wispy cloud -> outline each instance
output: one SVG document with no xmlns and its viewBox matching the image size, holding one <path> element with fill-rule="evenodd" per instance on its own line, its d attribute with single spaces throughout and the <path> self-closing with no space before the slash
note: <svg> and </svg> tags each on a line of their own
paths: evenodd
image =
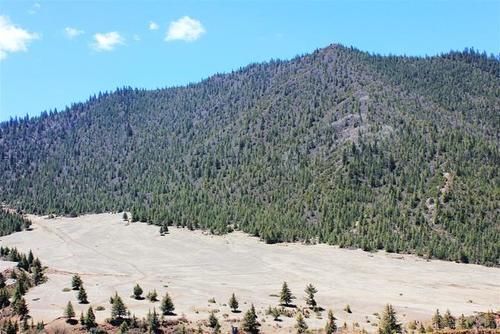
<svg viewBox="0 0 500 334">
<path fill-rule="evenodd" d="M 183 17 L 170 23 L 165 39 L 167 41 L 173 41 L 177 40 L 188 41 L 194 41 L 200 38 L 206 31 L 201 22 L 187 16 Z"/>
<path fill-rule="evenodd" d="M 118 32 L 109 32 L 107 33 L 96 33 L 94 36 L 94 42 L 92 45 L 93 48 L 98 51 L 112 51 L 115 47 L 119 45 L 124 44 L 125 40 Z"/>
<path fill-rule="evenodd" d="M 84 31 L 76 28 L 70 27 L 66 27 L 64 30 L 64 32 L 67 38 L 72 39 L 73 39 L 85 33 L 84 32 Z"/>
<path fill-rule="evenodd" d="M 159 25 L 155 22 L 154 21 L 150 21 L 149 26 L 148 24 L 149 30 L 157 30 L 159 29 Z"/>
<path fill-rule="evenodd" d="M 41 7 L 41 4 L 37 2 L 36 1 L 28 11 L 29 14 L 33 15 L 37 13 Z"/>
<path fill-rule="evenodd" d="M 28 44 L 39 37 L 36 33 L 31 33 L 24 29 L 14 25 L 10 21 L 6 16 L 0 16 L 0 60 L 5 59 L 9 53 L 13 53 L 23 51 L 27 51 Z"/>
</svg>

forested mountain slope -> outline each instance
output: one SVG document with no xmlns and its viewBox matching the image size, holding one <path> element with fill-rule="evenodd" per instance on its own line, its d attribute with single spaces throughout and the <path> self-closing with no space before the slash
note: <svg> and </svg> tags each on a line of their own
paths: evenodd
<svg viewBox="0 0 500 334">
<path fill-rule="evenodd" d="M 500 256 L 500 208 L 499 145 L 500 113 L 500 60 L 470 50 L 423 58 L 373 55 L 337 44 L 291 60 L 254 64 L 229 74 L 216 75 L 197 84 L 151 91 L 126 88 L 94 97 L 60 112 L 43 113 L 39 118 L 13 120 L 0 125 L 0 200 L 14 207 L 37 213 L 77 214 L 117 210 L 131 210 L 136 221 L 209 229 L 216 234 L 238 229 L 258 236 L 267 242 L 291 241 L 324 242 L 344 246 L 412 253 L 444 259 L 498 265 Z"/>
</svg>

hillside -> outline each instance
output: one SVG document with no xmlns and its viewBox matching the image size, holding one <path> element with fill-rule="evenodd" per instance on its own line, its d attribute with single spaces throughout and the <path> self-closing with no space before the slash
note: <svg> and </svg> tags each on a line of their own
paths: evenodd
<svg viewBox="0 0 500 334">
<path fill-rule="evenodd" d="M 75 104 L 63 111 L 44 113 L 39 117 L 11 120 L 0 125 L 0 200 L 9 205 L 33 213 L 53 213 L 69 215 L 127 210 L 139 221 L 207 229 L 215 233 L 225 233 L 235 228 L 258 236 L 267 242 L 292 241 L 321 242 L 368 250 L 383 249 L 463 262 L 498 265 L 500 257 L 500 209 L 499 144 L 500 116 L 500 60 L 468 50 L 427 58 L 372 55 L 337 44 L 291 60 L 254 64 L 232 73 L 216 75 L 197 84 L 149 91 L 126 88 L 92 97 L 87 102 Z"/>
</svg>

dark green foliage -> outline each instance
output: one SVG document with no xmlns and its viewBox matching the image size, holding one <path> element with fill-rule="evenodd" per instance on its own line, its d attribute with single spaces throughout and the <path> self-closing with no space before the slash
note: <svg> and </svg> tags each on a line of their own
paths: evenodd
<svg viewBox="0 0 500 334">
<path fill-rule="evenodd" d="M 298 312 L 298 314 L 296 318 L 296 323 L 295 327 L 297 330 L 297 334 L 303 334 L 307 332 L 308 326 L 302 314 L 302 312 Z"/>
<path fill-rule="evenodd" d="M 402 333 L 402 329 L 401 324 L 397 321 L 396 313 L 391 304 L 387 304 L 381 317 L 379 325 L 379 334 L 391 334 Z"/>
<path fill-rule="evenodd" d="M 326 334 L 332 334 L 336 332 L 337 328 L 336 321 L 335 323 L 336 318 L 335 318 L 332 310 L 329 310 L 328 312 L 328 316 L 326 325 L 325 326 L 325 330 Z"/>
<path fill-rule="evenodd" d="M 75 290 L 79 290 L 82 285 L 82 280 L 78 274 L 75 274 L 72 278 L 72 289 Z"/>
<path fill-rule="evenodd" d="M 147 325 L 148 333 L 153 333 L 155 334 L 159 332 L 160 324 L 158 315 L 155 309 L 153 309 L 153 313 L 149 311 L 147 317 Z"/>
<path fill-rule="evenodd" d="M 8 320 L 3 322 L 2 329 L 2 333 L 9 334 L 17 334 L 19 327 L 17 322 L 11 322 L 13 321 L 9 318 Z"/>
<path fill-rule="evenodd" d="M 4 276 L 1 272 L 0 275 L 0 289 L 4 288 L 6 283 L 6 281 Z"/>
<path fill-rule="evenodd" d="M 96 318 L 93 310 L 90 306 L 85 317 L 85 325 L 87 329 L 91 329 L 92 328 L 97 327 Z"/>
<path fill-rule="evenodd" d="M 440 313 L 439 310 L 438 308 L 432 318 L 432 324 L 433 328 L 438 330 L 444 328 L 443 318 Z"/>
<path fill-rule="evenodd" d="M 282 288 L 280 294 L 280 302 L 282 305 L 289 306 L 292 300 L 296 298 L 292 295 L 291 291 L 288 286 L 287 282 L 283 282 Z"/>
<path fill-rule="evenodd" d="M 443 321 L 444 327 L 451 329 L 455 329 L 455 324 L 456 320 L 455 317 L 452 316 L 450 311 L 448 309 L 443 316 Z"/>
<path fill-rule="evenodd" d="M 306 299 L 306 303 L 311 309 L 315 309 L 317 305 L 317 303 L 314 296 L 318 291 L 317 290 L 312 284 L 308 284 L 305 289 L 306 296 L 305 301 Z"/>
<path fill-rule="evenodd" d="M 156 289 L 153 289 L 155 290 L 149 292 L 146 297 L 149 301 L 154 302 L 158 301 L 158 295 Z"/>
<path fill-rule="evenodd" d="M 245 313 L 242 323 L 242 329 L 245 333 L 249 333 L 254 334 L 259 333 L 259 329 L 260 325 L 257 320 L 257 316 L 256 314 L 254 305 L 252 304 L 250 309 Z"/>
<path fill-rule="evenodd" d="M 93 96 L 85 103 L 76 103 L 62 112 L 46 112 L 36 118 L 13 119 L 0 125 L 0 201 L 33 213 L 55 213 L 67 215 L 109 211 L 131 211 L 132 221 L 206 229 L 218 234 L 237 229 L 259 237 L 268 244 L 283 241 L 321 242 L 371 251 L 380 249 L 455 261 L 497 265 L 500 257 L 500 231 L 497 213 L 500 155 L 497 141 L 500 130 L 499 60 L 470 50 L 430 57 L 379 56 L 336 45 L 291 60 L 256 64 L 225 75 L 216 75 L 197 84 L 150 91 L 126 88 Z"/>
<path fill-rule="evenodd" d="M 8 290 L 5 288 L 1 288 L 0 291 L 0 309 L 1 309 L 10 305 L 10 301 L 9 300 L 10 296 Z"/>
<path fill-rule="evenodd" d="M 212 328 L 214 333 L 219 333 L 220 331 L 220 324 L 217 318 L 214 313 L 215 312 L 211 312 L 209 316 L 208 323 L 209 327 Z"/>
<path fill-rule="evenodd" d="M 64 311 L 64 317 L 65 317 L 69 320 L 70 320 L 75 317 L 75 312 L 72 304 L 71 301 L 69 301 L 66 306 L 65 310 Z"/>
<path fill-rule="evenodd" d="M 233 293 L 229 300 L 228 304 L 232 311 L 232 312 L 236 312 L 238 310 L 239 304 L 237 299 L 234 293 Z"/>
<path fill-rule="evenodd" d="M 16 314 L 20 316 L 21 318 L 22 319 L 28 315 L 29 311 L 27 304 L 25 299 L 21 297 L 21 298 L 13 300 L 12 307 L 15 313 Z"/>
<path fill-rule="evenodd" d="M 162 300 L 160 307 L 163 315 L 172 315 L 175 309 L 175 307 L 171 298 L 169 294 L 167 292 Z"/>
<path fill-rule="evenodd" d="M 111 319 L 114 320 L 120 320 L 126 316 L 127 314 L 127 309 L 120 296 L 119 297 L 117 293 L 115 293 L 115 297 L 111 297 L 112 304 L 111 311 Z"/>
<path fill-rule="evenodd" d="M 88 303 L 87 294 L 83 286 L 84 285 L 80 285 L 80 286 L 77 297 L 80 304 L 86 304 Z"/>
<path fill-rule="evenodd" d="M 2 236 L 21 231 L 27 229 L 31 226 L 31 221 L 25 218 L 20 214 L 15 212 L 0 208 L 0 236 Z M 0 140 L 1 142 L 1 135 Z"/>
<path fill-rule="evenodd" d="M 138 283 L 133 289 L 133 295 L 135 299 L 142 299 L 142 296 L 143 290 Z"/>
</svg>

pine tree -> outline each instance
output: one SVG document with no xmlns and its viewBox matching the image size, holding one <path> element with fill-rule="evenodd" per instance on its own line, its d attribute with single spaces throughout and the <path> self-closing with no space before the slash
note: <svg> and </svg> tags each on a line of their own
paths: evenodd
<svg viewBox="0 0 500 334">
<path fill-rule="evenodd" d="M 161 306 L 160 307 L 163 315 L 172 315 L 175 308 L 172 300 L 168 293 L 167 292 L 161 302 Z"/>
<path fill-rule="evenodd" d="M 13 304 L 13 308 L 16 314 L 18 315 L 23 319 L 29 314 L 29 310 L 25 299 L 24 298 L 20 298 L 20 299 L 14 302 Z"/>
<path fill-rule="evenodd" d="M 88 304 L 87 294 L 83 286 L 84 285 L 80 285 L 80 286 L 77 298 L 78 298 L 80 304 Z"/>
<path fill-rule="evenodd" d="M 305 334 L 308 328 L 307 324 L 301 312 L 298 312 L 298 314 L 296 318 L 296 323 L 295 327 L 297 330 L 297 334 Z"/>
<path fill-rule="evenodd" d="M 146 298 L 152 302 L 156 302 L 158 299 L 158 295 L 156 290 L 154 288 L 154 290 L 149 292 L 146 297 L 148 297 Z"/>
<path fill-rule="evenodd" d="M 238 301 L 234 293 L 233 293 L 229 301 L 229 305 L 232 310 L 232 312 L 237 312 L 239 305 Z"/>
<path fill-rule="evenodd" d="M 5 288 L 1 288 L 0 291 L 0 309 L 1 309 L 10 305 L 10 303 L 9 298 L 10 298 L 8 290 Z"/>
<path fill-rule="evenodd" d="M 65 309 L 64 313 L 64 317 L 65 317 L 69 320 L 70 320 L 75 317 L 75 312 L 73 307 L 71 301 L 69 301 Z"/>
<path fill-rule="evenodd" d="M 332 310 L 329 310 L 328 313 L 328 317 L 325 329 L 326 334 L 332 334 L 336 332 L 337 328 L 335 321 L 337 319 L 335 318 Z"/>
<path fill-rule="evenodd" d="M 441 315 L 440 314 L 439 309 L 437 309 L 432 319 L 432 324 L 434 329 L 442 329 L 443 327 L 443 319 Z"/>
<path fill-rule="evenodd" d="M 316 288 L 311 284 L 308 284 L 305 289 L 306 297 L 306 303 L 311 309 L 315 309 L 317 305 L 317 303 L 314 297 L 315 293 L 317 293 L 318 292 Z"/>
<path fill-rule="evenodd" d="M 128 221 L 128 215 L 125 211 L 122 216 L 122 217 L 124 221 Z"/>
<path fill-rule="evenodd" d="M 0 289 L 4 288 L 6 284 L 6 280 L 3 274 L 1 272 L 0 275 Z"/>
<path fill-rule="evenodd" d="M 464 330 L 465 329 L 469 329 L 468 322 L 464 314 L 461 314 L 461 315 L 458 320 L 458 326 L 457 324 L 458 329 Z"/>
<path fill-rule="evenodd" d="M 120 296 L 118 296 L 115 292 L 115 296 L 112 298 L 111 319 L 114 320 L 118 320 L 124 318 L 127 314 L 127 309 Z"/>
<path fill-rule="evenodd" d="M 143 289 L 139 286 L 141 285 L 137 284 L 136 285 L 133 290 L 133 294 L 135 299 L 141 299 L 142 297 L 141 298 L 143 291 Z"/>
<path fill-rule="evenodd" d="M 148 333 L 153 333 L 155 334 L 159 332 L 160 324 L 158 316 L 155 309 L 153 309 L 153 312 L 148 311 L 147 320 L 148 329 Z"/>
<path fill-rule="evenodd" d="M 79 290 L 79 289 L 82 284 L 82 280 L 78 274 L 75 274 L 72 278 L 72 289 L 75 290 Z"/>
<path fill-rule="evenodd" d="M 96 318 L 92 307 L 89 307 L 85 319 L 85 326 L 89 329 L 96 327 L 97 327 Z"/>
<path fill-rule="evenodd" d="M 282 305 L 289 306 L 291 302 L 295 297 L 292 295 L 291 291 L 288 286 L 286 281 L 283 283 L 280 295 L 280 302 Z"/>
<path fill-rule="evenodd" d="M 83 326 L 85 326 L 85 318 L 82 310 L 80 317 L 80 324 Z"/>
<path fill-rule="evenodd" d="M 455 329 L 455 324 L 456 320 L 451 314 L 449 310 L 447 310 L 444 315 L 443 318 L 443 325 L 448 328 L 451 329 Z"/>
<path fill-rule="evenodd" d="M 219 333 L 221 327 L 217 318 L 214 313 L 215 312 L 211 312 L 208 320 L 209 324 L 209 327 L 213 329 L 213 333 Z"/>
<path fill-rule="evenodd" d="M 126 321 L 125 321 L 123 322 L 122 322 L 119 328 L 119 334 L 124 334 L 128 333 L 129 329 L 129 327 Z"/>
<path fill-rule="evenodd" d="M 484 326 L 487 328 L 491 329 L 495 329 L 496 327 L 495 314 L 490 310 L 484 314 Z"/>
<path fill-rule="evenodd" d="M 257 320 L 257 316 L 256 314 L 254 305 L 252 303 L 251 307 L 246 313 L 243 319 L 242 324 L 242 328 L 244 332 L 253 334 L 258 333 L 259 333 L 259 329 L 260 325 Z"/>
<path fill-rule="evenodd" d="M 381 317 L 379 325 L 379 334 L 388 334 L 401 333 L 402 331 L 401 325 L 397 320 L 396 313 L 392 306 L 393 305 L 387 304 Z"/>
</svg>

